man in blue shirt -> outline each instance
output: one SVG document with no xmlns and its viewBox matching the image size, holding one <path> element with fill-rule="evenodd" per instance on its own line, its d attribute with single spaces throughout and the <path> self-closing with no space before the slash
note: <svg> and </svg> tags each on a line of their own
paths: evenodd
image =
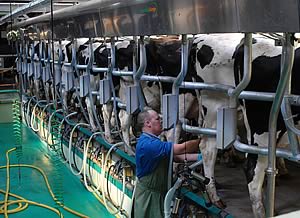
<svg viewBox="0 0 300 218">
<path fill-rule="evenodd" d="M 137 128 L 143 130 L 136 146 L 136 173 L 138 178 L 135 195 L 134 214 L 136 218 L 159 218 L 164 216 L 164 212 L 163 208 L 165 195 L 167 192 L 167 187 L 168 163 L 171 150 L 171 146 L 173 146 L 174 159 L 184 159 L 179 156 L 185 153 L 192 153 L 185 155 L 188 161 L 197 161 L 199 154 L 194 152 L 199 152 L 199 147 L 200 139 L 191 140 L 181 144 L 174 144 L 171 142 L 163 142 L 158 137 L 162 131 L 161 120 L 157 112 L 151 109 L 147 109 L 139 114 L 137 118 Z"/>
</svg>

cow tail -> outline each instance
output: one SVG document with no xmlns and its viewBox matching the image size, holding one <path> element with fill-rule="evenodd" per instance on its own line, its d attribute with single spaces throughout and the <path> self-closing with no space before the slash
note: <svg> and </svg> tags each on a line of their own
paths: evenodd
<svg viewBox="0 0 300 218">
<path fill-rule="evenodd" d="M 240 107 L 242 111 L 243 116 L 243 120 L 246 130 L 247 134 L 247 138 L 248 144 L 251 144 L 251 130 L 247 116 L 245 104 L 245 100 L 243 98 L 242 103 L 242 105 Z"/>
<path fill-rule="evenodd" d="M 204 112 L 202 104 L 202 97 L 199 90 L 197 89 L 195 89 L 196 96 L 198 101 L 199 109 L 198 114 L 199 112 L 198 117 L 198 125 L 201 127 L 203 127 L 205 119 L 204 121 Z M 192 81 L 195 82 L 196 82 L 195 78 L 193 77 L 192 76 Z"/>
</svg>

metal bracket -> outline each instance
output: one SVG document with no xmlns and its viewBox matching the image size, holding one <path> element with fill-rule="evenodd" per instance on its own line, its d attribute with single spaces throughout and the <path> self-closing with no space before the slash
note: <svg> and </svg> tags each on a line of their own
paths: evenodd
<svg viewBox="0 0 300 218">
<path fill-rule="evenodd" d="M 103 79 L 105 80 L 100 80 L 99 83 L 99 96 L 100 104 L 106 104 L 111 98 L 111 97 L 110 80 L 108 79 Z"/>
<path fill-rule="evenodd" d="M 22 62 L 22 74 L 26 74 L 27 73 L 28 65 L 26 62 Z"/>
<path fill-rule="evenodd" d="M 165 94 L 167 95 L 163 95 L 163 128 L 166 129 L 172 128 L 175 126 L 177 118 L 177 107 L 174 105 L 178 105 L 178 96 L 174 94 Z"/>
<path fill-rule="evenodd" d="M 74 83 L 72 75 L 73 72 L 69 70 L 68 72 L 65 67 L 64 69 L 63 67 L 62 74 L 62 85 L 65 91 L 69 91 L 74 87 Z"/>
<path fill-rule="evenodd" d="M 35 62 L 33 63 L 34 67 L 34 78 L 37 79 L 35 80 L 40 79 L 41 75 L 42 68 L 41 67 L 41 63 L 39 62 Z"/>
<path fill-rule="evenodd" d="M 20 73 L 21 73 L 22 69 L 22 63 L 20 59 L 19 57 L 16 63 L 17 67 L 17 72 Z"/>
<path fill-rule="evenodd" d="M 42 80 L 44 83 L 49 81 L 50 79 L 50 66 L 46 65 L 48 66 L 42 67 Z"/>
<path fill-rule="evenodd" d="M 228 108 L 222 107 L 224 108 L 219 108 L 217 112 L 217 138 L 216 136 L 217 142 L 217 148 L 220 149 L 225 149 L 229 146 L 235 141 L 236 137 L 236 128 L 237 118 L 236 113 L 237 115 L 237 110 L 234 108 Z"/>
<path fill-rule="evenodd" d="M 84 97 L 88 95 L 89 93 L 90 80 L 90 76 L 88 75 L 83 75 L 81 76 L 80 77 L 80 97 Z"/>
<path fill-rule="evenodd" d="M 55 84 L 57 86 L 60 84 L 62 79 L 61 80 L 62 74 L 62 70 L 60 65 L 55 64 L 54 67 Z"/>
<path fill-rule="evenodd" d="M 27 63 L 27 65 L 28 69 L 27 67 L 28 73 L 28 78 L 31 77 L 34 73 L 34 67 L 33 63 Z"/>
<path fill-rule="evenodd" d="M 126 111 L 128 114 L 132 114 L 137 111 L 139 107 L 138 94 L 138 86 L 130 86 L 126 88 Z"/>
</svg>

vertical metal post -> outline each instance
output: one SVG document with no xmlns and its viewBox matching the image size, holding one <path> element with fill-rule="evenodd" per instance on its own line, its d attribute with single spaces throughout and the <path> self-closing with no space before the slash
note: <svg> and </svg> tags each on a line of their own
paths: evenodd
<svg viewBox="0 0 300 218">
<path fill-rule="evenodd" d="M 177 99 L 178 98 L 179 92 L 179 87 L 183 81 L 186 75 L 188 66 L 188 46 L 187 35 L 183 34 L 185 35 L 182 35 L 181 56 L 181 70 L 175 81 L 173 83 L 172 90 L 172 94 L 177 95 Z M 169 163 L 168 180 L 168 188 L 169 190 L 172 186 L 173 158 L 173 147 L 172 145 Z M 177 113 L 177 117 L 176 121 L 174 125 L 173 134 L 173 142 L 175 142 L 176 136 L 175 137 L 175 132 L 176 124 L 178 120 L 178 115 L 179 101 L 177 101 L 176 105 L 175 105 Z"/>
<path fill-rule="evenodd" d="M 289 145 L 293 155 L 296 156 L 298 153 L 299 155 L 299 144 L 297 135 L 292 131 L 291 126 L 294 126 L 293 118 L 290 104 L 288 100 L 289 99 L 284 98 L 281 105 L 281 110 L 283 118 L 287 128 L 287 132 L 289 143 Z M 292 75 L 290 74 L 288 78 L 288 81 L 286 87 L 285 94 L 287 95 L 291 94 L 291 83 Z M 285 55 L 282 55 L 281 61 L 281 65 L 283 65 L 285 61 Z M 286 53 L 286 49 L 282 51 L 285 53 Z M 282 41 L 284 41 L 285 40 L 283 38 Z M 282 43 L 284 46 L 284 42 Z"/>
<path fill-rule="evenodd" d="M 274 217 L 274 207 L 275 191 L 276 163 L 276 140 L 277 120 L 280 107 L 284 94 L 288 80 L 291 73 L 292 66 L 294 57 L 294 48 L 291 41 L 291 34 L 286 32 L 285 36 L 285 40 L 282 54 L 284 59 L 284 63 L 281 67 L 281 75 L 280 79 L 272 106 L 270 113 L 269 122 L 269 133 L 268 156 L 268 166 L 266 170 L 266 173 L 268 177 L 267 188 L 267 196 L 266 217 Z"/>
<path fill-rule="evenodd" d="M 230 102 L 230 108 L 237 108 L 238 100 L 238 98 L 240 94 L 248 85 L 251 79 L 252 69 L 252 33 L 245 33 L 244 42 L 244 73 L 242 81 L 241 81 L 235 89 L 229 90 Z"/>
<path fill-rule="evenodd" d="M 140 64 L 138 69 L 135 73 L 135 71 L 133 71 L 134 85 L 138 86 L 138 98 L 140 106 L 139 107 L 142 112 L 146 104 L 144 100 L 142 86 L 141 88 L 140 81 L 140 80 L 142 76 L 145 72 L 147 66 L 146 49 L 145 51 L 144 37 L 142 36 L 141 35 L 140 39 L 138 47 L 139 47 L 140 53 L 140 61 L 139 59 Z"/>
</svg>

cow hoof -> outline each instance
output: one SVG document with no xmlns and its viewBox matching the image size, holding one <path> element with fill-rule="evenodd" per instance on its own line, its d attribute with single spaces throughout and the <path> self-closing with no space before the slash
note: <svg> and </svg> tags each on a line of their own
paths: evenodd
<svg viewBox="0 0 300 218">
<path fill-rule="evenodd" d="M 126 146 L 125 147 L 125 152 L 130 156 L 135 156 L 135 152 L 132 147 Z"/>
<path fill-rule="evenodd" d="M 106 139 L 108 143 L 113 144 L 115 143 L 115 140 L 110 137 L 105 136 Z"/>
<path fill-rule="evenodd" d="M 214 205 L 221 209 L 225 209 L 227 206 L 221 199 L 220 200 L 215 202 Z"/>
</svg>

